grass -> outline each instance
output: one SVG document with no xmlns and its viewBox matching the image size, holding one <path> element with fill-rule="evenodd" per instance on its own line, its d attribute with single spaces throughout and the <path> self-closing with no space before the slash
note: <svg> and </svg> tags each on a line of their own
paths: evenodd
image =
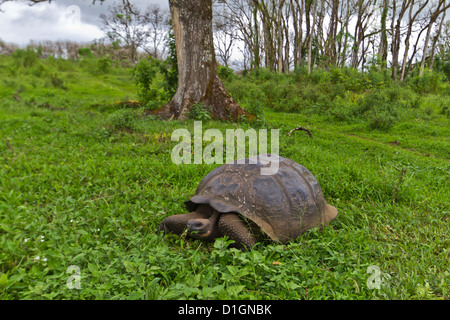
<svg viewBox="0 0 450 320">
<path fill-rule="evenodd" d="M 264 127 L 280 129 L 280 155 L 293 159 L 308 168 L 319 181 L 328 202 L 338 208 L 339 215 L 330 228 L 311 231 L 289 244 L 260 243 L 250 253 L 228 248 L 229 242 L 225 237 L 211 244 L 173 235 L 158 236 L 155 229 L 166 216 L 185 212 L 183 202 L 193 195 L 200 180 L 217 165 L 174 165 L 169 155 L 176 142 L 170 140 L 172 132 L 181 126 L 193 132 L 193 120 L 165 122 L 151 117 L 144 117 L 142 109 L 121 107 L 115 102 L 135 98 L 133 83 L 127 71 L 115 66 L 103 74 L 93 71 L 96 62 L 75 62 L 39 60 L 46 72 L 42 77 L 31 72 L 29 67 L 20 67 L 11 75 L 12 58 L 0 56 L 0 299 L 446 299 L 450 299 L 449 146 L 449 118 L 439 112 L 438 99 L 448 99 L 437 95 L 426 95 L 419 108 L 403 109 L 403 115 L 387 130 L 371 130 L 363 120 L 341 121 L 326 113 L 297 112 L 285 113 L 264 107 Z M 250 124 L 204 121 L 203 129 L 249 128 Z M 67 282 L 73 274 L 66 271 L 72 264 L 79 267 L 81 289 L 68 289 Z M 313 139 L 300 130 L 287 137 L 287 132 L 300 125 L 310 128 Z M 375 283 L 377 275 L 382 284 L 378 290 L 369 284 Z M 370 266 L 379 267 L 380 274 L 368 273 Z M 238 83 L 229 82 L 231 93 Z"/>
</svg>

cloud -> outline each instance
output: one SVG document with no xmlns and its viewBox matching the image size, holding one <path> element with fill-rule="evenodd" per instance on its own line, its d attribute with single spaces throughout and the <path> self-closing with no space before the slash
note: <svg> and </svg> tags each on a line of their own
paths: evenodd
<svg viewBox="0 0 450 320">
<path fill-rule="evenodd" d="M 17 2 L 6 3 L 2 8 L 4 12 L 0 14 L 0 38 L 5 41 L 23 45 L 27 44 L 31 40 L 39 41 L 44 40 L 68 40 L 80 42 L 88 42 L 98 38 L 103 37 L 104 34 L 98 25 L 86 22 L 82 18 L 82 14 L 81 10 L 75 10 L 80 7 L 64 6 L 57 2 L 41 4 L 30 7 L 26 4 Z"/>
<path fill-rule="evenodd" d="M 46 2 L 30 6 L 24 2 L 15 1 L 7 2 L 1 6 L 3 12 L 0 13 L 0 39 L 9 43 L 15 43 L 23 46 L 27 44 L 32 40 L 36 41 L 51 40 L 69 40 L 79 42 L 88 42 L 103 37 L 104 33 L 101 29 L 100 14 L 107 13 L 109 6 L 115 3 L 112 1 L 105 1 L 102 5 L 98 1 L 94 6 L 91 0 L 57 0 L 50 3 Z M 159 4 L 161 8 L 168 9 L 168 0 L 156 0 L 152 1 L 137 0 L 133 1 L 139 8 L 145 9 L 149 4 Z"/>
</svg>

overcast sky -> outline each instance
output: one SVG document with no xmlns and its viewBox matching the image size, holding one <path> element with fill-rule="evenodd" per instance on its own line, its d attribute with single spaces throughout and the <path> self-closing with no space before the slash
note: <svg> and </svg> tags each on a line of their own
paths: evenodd
<svg viewBox="0 0 450 320">
<path fill-rule="evenodd" d="M 0 12 L 0 39 L 8 43 L 15 43 L 23 46 L 29 43 L 30 40 L 42 41 L 43 40 L 68 40 L 80 42 L 89 42 L 104 36 L 103 32 L 100 28 L 101 25 L 99 15 L 107 12 L 109 6 L 117 2 L 113 0 L 105 0 L 102 5 L 97 1 L 96 5 L 92 5 L 92 0 L 56 0 L 49 4 L 48 2 L 38 4 L 31 6 L 27 5 L 25 1 L 17 1 L 7 2 L 0 7 L 3 12 Z M 168 0 L 137 0 L 133 1 L 138 7 L 145 9 L 149 4 L 158 4 L 162 8 L 168 8 Z"/>
</svg>

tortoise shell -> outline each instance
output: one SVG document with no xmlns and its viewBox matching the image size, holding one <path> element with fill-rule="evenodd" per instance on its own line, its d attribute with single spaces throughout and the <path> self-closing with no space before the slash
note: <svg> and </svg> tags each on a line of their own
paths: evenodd
<svg viewBox="0 0 450 320">
<path fill-rule="evenodd" d="M 283 243 L 296 238 L 309 229 L 326 224 L 334 219 L 337 215 L 337 209 L 326 203 L 321 189 L 317 180 L 306 168 L 292 160 L 278 156 L 260 156 L 255 157 L 222 165 L 213 170 L 204 177 L 197 188 L 195 196 L 184 203 L 189 211 L 194 211 L 199 204 L 208 204 L 214 209 L 222 213 L 235 212 L 254 222 L 274 241 Z M 271 166 L 273 161 L 278 161 L 278 171 L 271 175 L 261 175 L 261 168 L 267 168 Z"/>
</svg>

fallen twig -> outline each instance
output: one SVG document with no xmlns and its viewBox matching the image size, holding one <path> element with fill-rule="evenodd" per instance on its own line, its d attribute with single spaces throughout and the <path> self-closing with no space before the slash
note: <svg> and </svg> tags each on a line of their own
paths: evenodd
<svg viewBox="0 0 450 320">
<path fill-rule="evenodd" d="M 21 102 L 21 100 L 18 94 L 22 91 L 22 88 L 20 88 L 20 90 L 19 88 L 15 94 L 14 93 L 14 98 L 19 102 Z"/>
<path fill-rule="evenodd" d="M 288 134 L 287 132 L 287 136 L 291 136 L 291 134 L 295 131 L 301 130 L 306 132 L 310 138 L 313 138 L 311 132 L 307 129 L 303 127 L 299 126 L 299 127 L 292 129 Z"/>
</svg>

